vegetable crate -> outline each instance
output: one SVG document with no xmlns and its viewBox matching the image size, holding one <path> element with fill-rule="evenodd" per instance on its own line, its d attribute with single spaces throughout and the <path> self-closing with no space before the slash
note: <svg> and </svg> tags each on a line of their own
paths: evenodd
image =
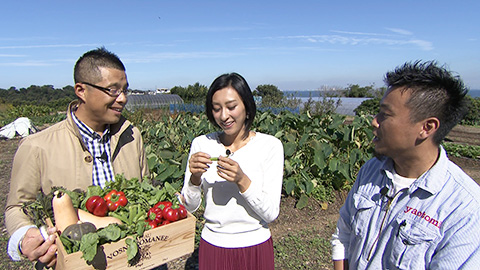
<svg viewBox="0 0 480 270">
<path fill-rule="evenodd" d="M 139 251 L 136 258 L 134 258 L 131 265 L 127 260 L 127 245 L 124 238 L 117 242 L 106 244 L 98 247 L 97 254 L 90 265 L 82 258 L 82 253 L 78 252 L 67 254 L 59 237 L 56 238 L 57 249 L 58 247 L 56 270 L 85 269 L 131 269 L 140 270 L 153 268 L 185 255 L 193 253 L 194 249 L 195 229 L 196 218 L 189 212 L 187 218 L 165 225 L 144 232 L 143 237 L 138 240 Z"/>
</svg>

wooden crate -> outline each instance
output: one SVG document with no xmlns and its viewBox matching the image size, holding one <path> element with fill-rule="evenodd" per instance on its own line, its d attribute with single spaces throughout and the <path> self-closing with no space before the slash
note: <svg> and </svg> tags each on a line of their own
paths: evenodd
<svg viewBox="0 0 480 270">
<path fill-rule="evenodd" d="M 133 265 L 130 265 L 127 259 L 127 246 L 124 239 L 117 242 L 106 244 L 98 247 L 97 253 L 90 266 L 82 257 L 82 252 L 76 252 L 68 255 L 59 237 L 56 238 L 57 250 L 57 261 L 55 269 L 59 270 L 84 269 L 132 269 L 139 270 L 150 269 L 163 264 L 180 257 L 194 252 L 195 226 L 196 219 L 190 212 L 185 219 L 146 231 L 143 237 L 138 241 L 139 247 L 139 253 Z"/>
</svg>

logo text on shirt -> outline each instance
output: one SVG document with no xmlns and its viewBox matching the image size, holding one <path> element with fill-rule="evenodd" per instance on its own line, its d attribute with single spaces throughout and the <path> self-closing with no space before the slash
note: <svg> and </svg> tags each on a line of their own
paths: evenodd
<svg viewBox="0 0 480 270">
<path fill-rule="evenodd" d="M 426 213 L 411 207 L 407 206 L 406 207 L 406 211 L 405 209 L 404 213 L 410 213 L 419 217 L 423 219 L 429 223 L 439 228 L 441 227 L 442 222 L 435 219 L 426 214 Z"/>
</svg>

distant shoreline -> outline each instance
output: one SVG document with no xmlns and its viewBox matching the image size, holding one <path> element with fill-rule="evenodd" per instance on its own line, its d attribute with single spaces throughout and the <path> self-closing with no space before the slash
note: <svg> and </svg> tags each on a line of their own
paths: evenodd
<svg viewBox="0 0 480 270">
<path fill-rule="evenodd" d="M 313 98 L 317 97 L 321 97 L 326 93 L 330 93 L 334 94 L 335 93 L 343 91 L 341 90 L 285 90 L 287 91 L 283 91 L 284 95 L 300 98 L 307 98 L 311 96 Z M 479 97 L 480 97 L 480 90 L 478 89 L 471 89 L 467 94 L 474 98 Z"/>
<path fill-rule="evenodd" d="M 480 97 L 480 90 L 478 90 L 474 89 L 476 90 L 471 90 L 468 92 L 468 96 L 469 95 L 474 98 Z"/>
</svg>

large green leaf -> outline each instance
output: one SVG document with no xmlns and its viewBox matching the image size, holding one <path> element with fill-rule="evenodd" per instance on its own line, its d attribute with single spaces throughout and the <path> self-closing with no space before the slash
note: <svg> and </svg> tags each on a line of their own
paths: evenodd
<svg viewBox="0 0 480 270">
<path fill-rule="evenodd" d="M 293 168 L 291 164 L 289 159 L 285 160 L 284 164 L 284 168 L 287 175 L 289 175 L 293 172 Z"/>
<path fill-rule="evenodd" d="M 295 152 L 296 148 L 296 144 L 293 142 L 289 142 L 285 144 L 284 145 L 284 153 L 286 157 L 291 157 Z"/>
<path fill-rule="evenodd" d="M 290 179 L 285 180 L 284 184 L 286 193 L 288 194 L 292 194 L 293 191 L 296 185 L 295 182 L 296 181 L 292 178 L 288 178 Z"/>
<path fill-rule="evenodd" d="M 315 165 L 317 165 L 320 170 L 323 170 L 326 166 L 327 165 L 324 153 L 323 151 L 315 151 L 314 157 L 314 161 Z"/>
<path fill-rule="evenodd" d="M 160 158 L 164 159 L 164 160 L 173 158 L 174 157 L 174 153 L 172 151 L 168 150 L 163 150 L 159 152 L 159 154 Z"/>
<path fill-rule="evenodd" d="M 155 165 L 157 165 L 159 163 L 158 158 L 155 154 L 149 154 L 147 157 L 147 162 L 148 166 L 150 169 L 155 167 Z"/>
<path fill-rule="evenodd" d="M 161 180 L 164 180 L 171 176 L 177 171 L 177 167 L 175 166 L 169 166 L 157 177 Z"/>
<path fill-rule="evenodd" d="M 290 143 L 295 143 L 296 141 L 296 136 L 292 131 L 291 133 L 285 134 L 285 136 L 286 140 Z"/>
<path fill-rule="evenodd" d="M 339 162 L 339 160 L 335 158 L 332 158 L 329 163 L 329 170 L 333 172 L 337 171 L 338 166 Z"/>
<path fill-rule="evenodd" d="M 307 206 L 308 202 L 308 198 L 305 194 L 301 194 L 299 199 L 296 205 L 296 208 L 301 209 L 302 209 Z"/>
</svg>

